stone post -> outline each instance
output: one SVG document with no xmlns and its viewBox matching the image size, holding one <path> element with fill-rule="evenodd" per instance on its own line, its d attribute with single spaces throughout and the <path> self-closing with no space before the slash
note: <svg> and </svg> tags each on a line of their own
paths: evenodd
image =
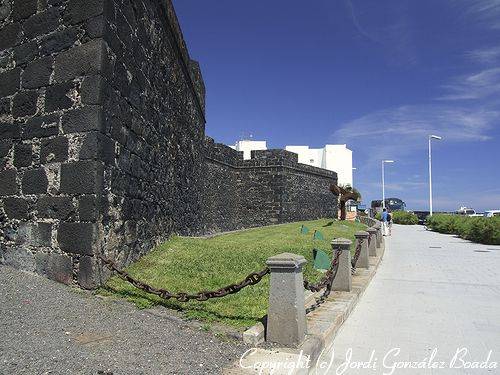
<svg viewBox="0 0 500 375">
<path fill-rule="evenodd" d="M 308 261 L 302 256 L 289 253 L 284 253 L 268 258 L 266 264 L 270 268 L 271 274 L 268 315 L 267 322 L 267 341 L 273 342 L 289 347 L 294 347 L 300 344 L 304 339 L 306 332 L 306 317 L 302 267 Z"/>
<path fill-rule="evenodd" d="M 350 247 L 353 242 L 349 240 L 344 238 L 339 238 L 332 241 L 333 257 L 339 250 L 341 253 L 339 259 L 339 261 L 337 273 L 332 285 L 332 290 L 339 291 L 346 291 L 350 292 L 352 288 L 351 259 Z"/>
<path fill-rule="evenodd" d="M 358 231 L 355 235 L 355 237 L 358 243 L 361 242 L 361 249 L 359 257 L 357 261 L 356 266 L 358 268 L 362 268 L 369 269 L 369 262 L 368 243 L 369 233 L 364 231 Z"/>
<path fill-rule="evenodd" d="M 369 240 L 369 256 L 377 256 L 377 238 L 376 240 L 377 233 L 377 229 L 376 229 L 372 227 L 370 228 L 368 228 L 367 231 L 369 234 L 370 235 Z"/>
<path fill-rule="evenodd" d="M 373 227 L 374 228 L 377 230 L 376 235 L 376 244 L 377 248 L 380 248 L 381 246 L 383 235 L 382 230 L 382 226 L 381 222 L 377 222 Z"/>
</svg>

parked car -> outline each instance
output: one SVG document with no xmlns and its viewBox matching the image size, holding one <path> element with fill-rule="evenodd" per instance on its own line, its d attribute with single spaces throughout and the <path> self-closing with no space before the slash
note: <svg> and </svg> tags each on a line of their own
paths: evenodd
<svg viewBox="0 0 500 375">
<path fill-rule="evenodd" d="M 476 211 L 474 209 L 465 207 L 461 207 L 460 209 L 456 211 L 456 214 L 459 215 L 470 216 L 474 216 L 476 215 Z"/>
<path fill-rule="evenodd" d="M 487 210 L 489 211 L 485 211 L 484 216 L 487 217 L 500 217 L 500 210 Z"/>
</svg>

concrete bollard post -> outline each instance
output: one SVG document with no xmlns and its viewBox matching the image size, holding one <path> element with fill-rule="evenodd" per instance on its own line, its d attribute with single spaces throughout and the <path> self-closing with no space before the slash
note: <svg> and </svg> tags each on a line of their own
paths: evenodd
<svg viewBox="0 0 500 375">
<path fill-rule="evenodd" d="M 377 229 L 376 229 L 372 227 L 366 230 L 369 234 L 370 235 L 369 240 L 369 256 L 377 256 L 377 238 L 376 240 L 377 233 Z"/>
<path fill-rule="evenodd" d="M 355 237 L 358 243 L 361 242 L 361 249 L 359 257 L 357 261 L 356 266 L 358 268 L 362 268 L 369 269 L 369 262 L 368 243 L 369 233 L 364 231 L 358 231 L 355 235 Z"/>
<path fill-rule="evenodd" d="M 269 303 L 267 323 L 267 341 L 273 342 L 289 347 L 293 347 L 299 345 L 304 340 L 306 332 L 306 317 L 304 291 L 302 269 L 307 260 L 302 256 L 289 253 L 282 253 L 268 259 L 266 263 L 271 272 Z"/>
<path fill-rule="evenodd" d="M 341 252 L 339 259 L 339 261 L 337 273 L 332 285 L 332 290 L 339 291 L 346 291 L 350 292 L 352 288 L 351 259 L 350 247 L 353 242 L 349 240 L 344 238 L 339 238 L 332 241 L 333 256 L 335 256 L 336 252 L 339 251 Z"/>
<path fill-rule="evenodd" d="M 372 227 L 375 228 L 377 230 L 376 237 L 376 244 L 377 248 L 380 248 L 381 246 L 383 236 L 382 229 L 382 224 L 379 222 L 378 222 Z"/>
</svg>

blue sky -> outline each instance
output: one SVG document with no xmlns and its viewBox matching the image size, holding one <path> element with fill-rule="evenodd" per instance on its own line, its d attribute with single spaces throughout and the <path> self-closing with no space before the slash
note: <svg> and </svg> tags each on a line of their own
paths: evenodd
<svg viewBox="0 0 500 375">
<path fill-rule="evenodd" d="M 443 136 L 444 140 L 433 144 L 434 210 L 453 210 L 464 204 L 477 210 L 500 209 L 500 0 L 318 0 L 306 2 L 295 0 L 254 1 L 220 0 L 173 0 L 192 57 L 200 62 L 207 89 L 207 134 L 228 145 L 251 133 L 255 139 L 268 140 L 270 147 L 280 148 L 288 144 L 301 144 L 320 147 L 327 143 L 347 143 L 354 153 L 355 183 L 367 201 L 381 197 L 380 160 L 386 157 L 397 162 L 386 168 L 386 195 L 403 198 L 410 209 L 426 209 L 428 205 L 427 135 L 433 133 Z"/>
</svg>

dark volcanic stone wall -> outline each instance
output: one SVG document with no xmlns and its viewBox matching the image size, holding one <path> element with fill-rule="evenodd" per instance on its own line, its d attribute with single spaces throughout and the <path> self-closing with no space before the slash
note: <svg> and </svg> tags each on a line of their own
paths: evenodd
<svg viewBox="0 0 500 375">
<path fill-rule="evenodd" d="M 167 239 L 172 233 L 191 234 L 199 231 L 201 203 L 198 184 L 201 179 L 203 162 L 204 118 L 204 88 L 198 64 L 190 59 L 169 1 L 145 0 L 110 1 L 106 13 L 104 29 L 104 41 L 108 47 L 108 66 L 102 81 L 106 87 L 103 104 L 105 108 L 103 138 L 114 145 L 114 154 L 104 170 L 107 207 L 103 207 L 103 220 L 102 225 L 105 253 L 113 252 L 114 258 L 120 263 L 127 263 L 148 251 L 158 243 Z"/>
<path fill-rule="evenodd" d="M 0 6 L 0 262 L 46 275 L 58 281 L 92 287 L 99 278 L 96 255 L 103 253 L 123 263 L 131 261 L 174 232 L 186 234 L 199 231 L 201 202 L 197 184 L 202 174 L 204 129 L 204 88 L 198 64 L 190 59 L 170 2 L 166 0 L 121 1 L 117 0 L 6 0 Z"/>
<path fill-rule="evenodd" d="M 96 78 L 102 69 L 106 53 L 106 45 L 99 37 L 101 32 L 98 26 L 102 23 L 102 3 L 94 1 L 65 1 L 7 0 L 0 4 L 0 262 L 20 268 L 38 272 L 56 280 L 67 283 L 77 281 L 83 286 L 89 286 L 92 257 L 98 242 L 98 208 L 103 182 L 103 165 L 97 153 L 94 140 L 101 127 L 103 114 L 102 105 L 97 99 Z"/>
<path fill-rule="evenodd" d="M 253 151 L 251 160 L 243 160 L 243 154 L 222 144 L 218 144 L 208 137 L 205 144 L 206 165 L 204 181 L 203 228 L 204 232 L 214 232 L 319 218 L 337 216 L 337 199 L 329 190 L 330 184 L 338 182 L 336 173 L 298 163 L 298 155 L 284 150 Z"/>
</svg>

